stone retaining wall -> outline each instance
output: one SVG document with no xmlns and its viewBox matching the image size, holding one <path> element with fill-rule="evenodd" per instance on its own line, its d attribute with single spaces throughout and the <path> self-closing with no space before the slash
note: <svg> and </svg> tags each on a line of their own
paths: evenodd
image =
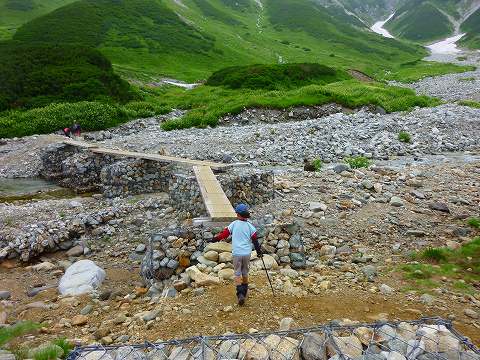
<svg viewBox="0 0 480 360">
<path fill-rule="evenodd" d="M 177 281 L 182 281 L 184 276 L 180 275 L 190 266 L 195 265 L 203 273 L 217 276 L 222 279 L 226 273 L 225 269 L 233 269 L 231 249 L 231 244 L 224 242 L 209 244 L 208 242 L 222 228 L 205 229 L 207 228 L 190 226 L 160 232 L 152 235 L 142 262 L 141 272 L 146 284 L 153 284 L 159 291 Z M 305 268 L 307 264 L 302 238 L 301 228 L 295 223 L 270 222 L 270 219 L 267 218 L 252 222 L 256 227 L 263 253 L 271 256 L 265 259 L 268 269 L 278 265 L 289 265 L 294 269 Z M 255 261 L 251 264 L 255 269 Z"/>
<path fill-rule="evenodd" d="M 151 160 L 118 158 L 94 153 L 74 146 L 63 144 L 55 144 L 48 147 L 42 156 L 43 168 L 40 175 L 46 179 L 51 180 L 65 187 L 72 188 L 80 192 L 85 191 L 100 191 L 108 198 L 154 192 L 168 192 L 171 199 L 171 205 L 179 211 L 179 217 L 185 218 L 206 215 L 206 210 L 201 196 L 200 189 L 191 167 L 180 166 Z M 245 202 L 251 205 L 269 201 L 274 195 L 273 174 L 269 171 L 235 168 L 217 176 L 229 200 L 234 204 L 241 202 Z"/>
</svg>

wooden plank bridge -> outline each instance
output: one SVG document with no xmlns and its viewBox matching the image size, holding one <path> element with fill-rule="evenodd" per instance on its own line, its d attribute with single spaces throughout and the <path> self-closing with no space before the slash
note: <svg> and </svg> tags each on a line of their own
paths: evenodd
<svg viewBox="0 0 480 360">
<path fill-rule="evenodd" d="M 235 212 L 212 169 L 226 169 L 232 165 L 207 161 L 189 159 L 150 153 L 135 152 L 116 149 L 111 149 L 103 147 L 83 141 L 63 138 L 60 140 L 65 144 L 78 147 L 83 148 L 94 153 L 115 156 L 164 162 L 176 163 L 193 166 L 194 173 L 198 182 L 203 200 L 211 221 L 216 222 L 223 222 L 232 220 L 236 218 Z"/>
</svg>

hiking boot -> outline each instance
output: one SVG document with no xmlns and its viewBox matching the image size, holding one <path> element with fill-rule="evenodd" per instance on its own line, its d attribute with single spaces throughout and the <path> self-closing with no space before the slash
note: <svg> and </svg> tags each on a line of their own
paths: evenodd
<svg viewBox="0 0 480 360">
<path fill-rule="evenodd" d="M 235 288 L 237 288 L 237 295 L 238 303 L 241 307 L 245 302 L 245 298 L 244 287 L 243 285 L 239 285 Z"/>
<path fill-rule="evenodd" d="M 245 298 L 247 298 L 248 288 L 248 283 L 244 284 L 242 284 L 243 290 L 243 295 L 244 293 Z"/>
</svg>

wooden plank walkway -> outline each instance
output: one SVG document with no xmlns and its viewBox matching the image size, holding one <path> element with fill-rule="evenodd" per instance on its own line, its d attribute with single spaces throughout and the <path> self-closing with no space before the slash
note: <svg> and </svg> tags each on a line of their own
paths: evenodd
<svg viewBox="0 0 480 360">
<path fill-rule="evenodd" d="M 62 139 L 63 143 L 70 145 L 87 149 L 95 153 L 133 158 L 165 162 L 172 162 L 196 166 L 208 166 L 215 169 L 220 169 L 230 167 L 230 164 L 226 164 L 200 160 L 196 160 L 185 158 L 148 153 L 135 152 L 123 150 L 104 148 L 87 142 L 70 139 Z"/>
<path fill-rule="evenodd" d="M 220 222 L 229 221 L 236 219 L 236 214 L 229 200 L 225 194 L 218 180 L 209 166 L 194 166 L 193 169 L 199 184 L 204 203 L 211 220 Z"/>
</svg>

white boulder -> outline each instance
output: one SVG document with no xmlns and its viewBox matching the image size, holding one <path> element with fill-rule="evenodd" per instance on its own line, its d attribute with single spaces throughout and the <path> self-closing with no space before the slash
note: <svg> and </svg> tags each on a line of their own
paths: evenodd
<svg viewBox="0 0 480 360">
<path fill-rule="evenodd" d="M 68 267 L 65 273 L 60 280 L 58 288 L 59 292 L 63 295 L 67 295 L 74 296 L 88 293 L 99 287 L 105 279 L 106 275 L 105 271 L 90 260 L 80 260 Z"/>
</svg>

